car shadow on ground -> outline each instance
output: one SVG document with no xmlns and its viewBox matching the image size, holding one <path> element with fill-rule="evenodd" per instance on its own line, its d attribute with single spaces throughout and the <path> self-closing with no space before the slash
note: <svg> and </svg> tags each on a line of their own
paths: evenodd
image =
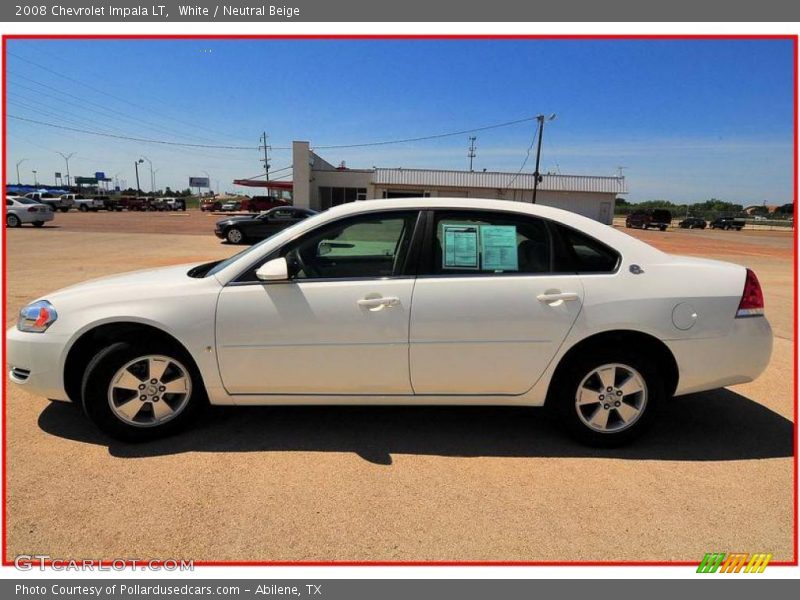
<svg viewBox="0 0 800 600">
<path fill-rule="evenodd" d="M 663 408 L 654 427 L 632 445 L 618 449 L 602 450 L 585 447 L 567 437 L 544 409 L 496 407 L 212 407 L 190 430 L 168 438 L 139 444 L 117 442 L 97 431 L 76 406 L 53 401 L 40 415 L 39 426 L 47 433 L 70 440 L 107 446 L 113 457 L 142 458 L 189 452 L 268 452 L 272 451 L 351 452 L 374 464 L 390 465 L 392 454 L 432 455 L 454 457 L 549 457 L 700 461 L 718 461 L 786 457 L 793 456 L 793 425 L 791 421 L 753 401 L 727 389 L 674 398 Z"/>
</svg>

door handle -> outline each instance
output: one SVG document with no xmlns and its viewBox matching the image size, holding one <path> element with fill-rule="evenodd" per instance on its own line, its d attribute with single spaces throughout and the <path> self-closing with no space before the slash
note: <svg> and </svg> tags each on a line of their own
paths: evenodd
<svg viewBox="0 0 800 600">
<path fill-rule="evenodd" d="M 367 297 L 356 301 L 359 307 L 367 308 L 372 311 L 376 311 L 397 305 L 400 301 L 398 297 Z"/>
<path fill-rule="evenodd" d="M 579 295 L 574 292 L 546 292 L 537 296 L 537 298 L 540 302 L 547 303 L 554 303 L 560 301 L 574 301 L 579 299 Z"/>
</svg>

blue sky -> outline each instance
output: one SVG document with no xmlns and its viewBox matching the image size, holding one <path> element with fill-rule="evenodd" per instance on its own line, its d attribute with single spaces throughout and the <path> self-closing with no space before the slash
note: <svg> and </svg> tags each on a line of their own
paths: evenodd
<svg viewBox="0 0 800 600">
<path fill-rule="evenodd" d="M 77 152 L 69 165 L 72 176 L 103 171 L 135 185 L 133 161 L 145 155 L 155 164 L 157 186 L 187 187 L 188 177 L 208 172 L 221 191 L 234 190 L 231 180 L 261 173 L 257 138 L 266 129 L 273 147 L 273 170 L 291 165 L 290 141 L 303 138 L 318 146 L 367 142 L 429 135 L 505 122 L 541 113 L 557 113 L 557 119 L 546 126 L 541 170 L 573 174 L 612 175 L 623 165 L 633 201 L 658 198 L 693 202 L 715 197 L 738 202 L 780 204 L 792 201 L 792 45 L 787 40 L 600 40 L 401 40 L 172 40 L 38 41 L 8 41 L 8 114 L 36 120 L 124 136 L 202 144 L 252 146 L 252 150 L 196 149 L 98 137 L 8 119 L 8 180 L 16 182 L 15 162 L 27 158 L 20 168 L 23 181 L 31 181 L 33 168 L 41 181 L 52 183 L 53 171 L 64 171 L 64 161 L 56 152 Z M 343 160 L 351 167 L 392 166 L 457 169 L 467 168 L 468 134 L 431 141 L 363 148 L 319 150 L 322 156 L 336 164 Z M 518 171 L 533 138 L 533 122 L 478 133 L 475 169 Z M 143 190 L 149 189 L 149 174 L 140 169 Z M 533 171 L 532 156 L 524 171 Z"/>
</svg>

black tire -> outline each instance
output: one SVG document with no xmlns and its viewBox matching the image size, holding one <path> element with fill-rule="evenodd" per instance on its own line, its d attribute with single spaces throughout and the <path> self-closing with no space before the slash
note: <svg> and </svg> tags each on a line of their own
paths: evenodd
<svg viewBox="0 0 800 600">
<path fill-rule="evenodd" d="M 21 227 L 21 221 L 17 215 L 9 213 L 6 217 L 6 227 Z"/>
<path fill-rule="evenodd" d="M 81 400 L 83 411 L 100 430 L 114 438 L 131 442 L 147 441 L 173 434 L 185 427 L 192 421 L 207 403 L 207 398 L 201 377 L 191 358 L 183 349 L 161 341 L 145 342 L 116 342 L 106 347 L 97 353 L 87 366 L 83 376 L 81 390 Z M 149 426 L 140 426 L 126 423 L 112 411 L 109 399 L 109 389 L 113 378 L 122 367 L 131 361 L 149 355 L 164 356 L 179 362 L 187 371 L 192 386 L 185 403 L 176 415 L 163 423 Z"/>
<path fill-rule="evenodd" d="M 226 233 L 226 239 L 229 243 L 234 244 L 241 244 L 245 242 L 245 237 L 243 232 L 239 228 L 235 227 L 231 227 Z"/>
<path fill-rule="evenodd" d="M 62 213 L 66 213 L 70 211 L 69 207 L 61 207 L 60 210 Z"/>
<path fill-rule="evenodd" d="M 32 223 L 33 226 L 39 228 L 43 226 L 45 222 L 41 221 L 36 221 Z"/>
<path fill-rule="evenodd" d="M 608 448 L 617 447 L 631 442 L 643 433 L 654 421 L 665 396 L 665 386 L 663 378 L 653 361 L 645 354 L 613 348 L 605 349 L 597 348 L 592 351 L 575 357 L 561 369 L 557 378 L 552 385 L 551 395 L 547 402 L 554 402 L 553 408 L 560 421 L 570 435 L 582 443 L 590 446 Z M 599 367 L 615 363 L 636 370 L 643 380 L 645 388 L 644 403 L 639 415 L 632 424 L 617 431 L 603 432 L 594 430 L 581 419 L 576 400 L 578 388 L 587 376 Z M 615 422 L 621 420 L 619 412 L 611 405 L 608 419 L 615 418 Z M 626 404 L 642 400 L 640 395 L 632 395 L 635 397 L 623 396 Z M 591 405 L 585 405 L 583 410 L 588 411 L 594 410 Z M 602 405 L 598 403 L 596 410 L 604 410 Z M 615 392 L 612 398 L 616 401 L 617 397 Z M 622 385 L 619 380 L 614 385 Z"/>
<path fill-rule="evenodd" d="M 84 204 L 81 204 L 79 207 L 79 211 L 82 212 L 88 212 L 89 208 Z"/>
<path fill-rule="evenodd" d="M 667 229 L 667 227 L 665 226 L 661 226 L 660 229 L 661 232 L 665 232 Z"/>
</svg>

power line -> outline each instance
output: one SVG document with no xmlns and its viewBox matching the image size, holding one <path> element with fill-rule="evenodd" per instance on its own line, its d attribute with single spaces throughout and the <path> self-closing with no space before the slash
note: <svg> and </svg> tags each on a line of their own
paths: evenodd
<svg viewBox="0 0 800 600">
<path fill-rule="evenodd" d="M 198 148 L 222 149 L 235 150 L 256 150 L 255 146 L 237 146 L 221 145 L 197 144 L 159 140 L 120 135 L 104 132 L 92 131 L 63 126 L 57 124 L 45 122 L 9 114 L 6 114 L 8 118 L 64 130 L 104 137 L 147 143 Z"/>
<path fill-rule="evenodd" d="M 153 113 L 152 107 L 148 107 L 131 101 L 126 98 L 120 97 L 80 80 L 66 75 L 13 52 L 7 50 L 7 54 L 32 65 L 47 72 L 77 84 L 83 88 L 87 88 L 103 95 L 125 103 L 131 106 Z M 162 113 L 161 113 L 166 119 L 192 127 L 202 129 L 218 135 L 222 133 L 203 126 L 197 123 L 189 123 Z"/>
<path fill-rule="evenodd" d="M 458 131 L 444 133 L 418 137 L 352 144 L 328 145 L 314 146 L 315 150 L 353 148 L 396 144 L 430 140 L 456 136 L 477 132 L 506 127 L 536 120 L 536 117 L 527 117 L 522 119 Z"/>
<path fill-rule="evenodd" d="M 533 148 L 536 142 L 538 133 L 538 129 L 535 131 L 530 144 L 526 152 L 525 158 L 522 164 L 519 169 L 505 187 L 504 191 L 509 189 L 510 187 L 523 171 L 529 159 Z"/>
</svg>

